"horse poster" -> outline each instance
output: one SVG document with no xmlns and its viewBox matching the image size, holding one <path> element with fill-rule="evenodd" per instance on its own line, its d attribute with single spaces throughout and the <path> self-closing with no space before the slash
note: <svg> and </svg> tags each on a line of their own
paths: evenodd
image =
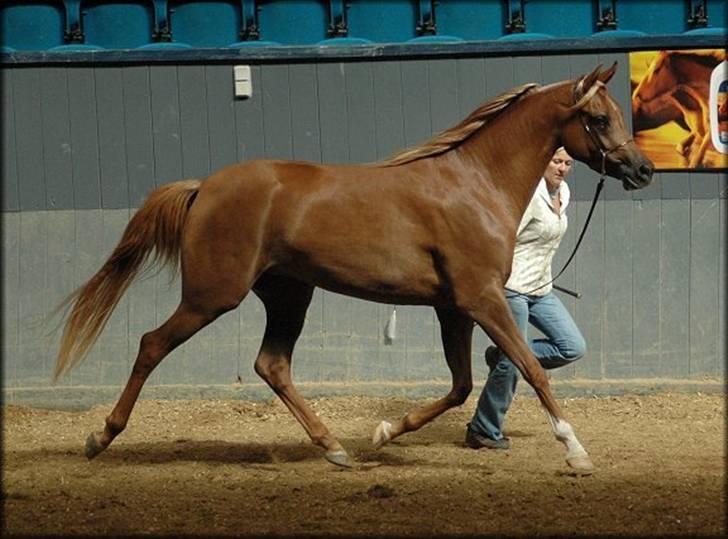
<svg viewBox="0 0 728 539">
<path fill-rule="evenodd" d="M 630 52 L 631 102 L 634 140 L 640 148 L 654 163 L 657 170 L 709 170 L 724 169 L 728 168 L 726 118 L 726 69 L 726 52 L 722 49 L 702 49 L 698 50 L 674 50 Z"/>
</svg>

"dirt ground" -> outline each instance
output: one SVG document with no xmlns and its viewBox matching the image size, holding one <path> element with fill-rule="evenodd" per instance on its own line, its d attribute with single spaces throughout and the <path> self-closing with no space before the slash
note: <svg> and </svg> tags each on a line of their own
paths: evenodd
<svg viewBox="0 0 728 539">
<path fill-rule="evenodd" d="M 368 441 L 372 430 L 381 419 L 395 419 L 422 402 L 396 398 L 335 397 L 312 400 L 313 407 L 360 465 L 347 471 L 328 463 L 280 402 L 140 400 L 126 431 L 103 453 L 89 463 L 82 454 L 86 433 L 100 428 L 111 404 L 80 412 L 49 411 L 8 405 L 4 406 L 3 535 L 180 535 L 391 535 L 404 536 L 487 535 L 726 535 L 725 395 L 659 394 L 655 395 L 559 400 L 598 469 L 591 477 L 565 475 L 562 445 L 554 440 L 536 399 L 524 396 L 515 400 L 505 429 L 513 444 L 509 451 L 471 450 L 463 446 L 464 430 L 477 398 L 375 452 Z"/>
</svg>

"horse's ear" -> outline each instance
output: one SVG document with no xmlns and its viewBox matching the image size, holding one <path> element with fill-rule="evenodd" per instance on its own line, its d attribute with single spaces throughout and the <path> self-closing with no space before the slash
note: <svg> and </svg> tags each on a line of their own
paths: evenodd
<svg viewBox="0 0 728 539">
<path fill-rule="evenodd" d="M 598 78 L 601 70 L 602 64 L 599 64 L 592 72 L 587 75 L 583 76 L 580 86 L 580 88 L 583 96 L 591 87 Z"/>
<path fill-rule="evenodd" d="M 611 79 L 616 71 L 618 63 L 615 61 L 612 66 L 608 69 L 602 72 L 598 76 L 598 80 L 605 84 Z"/>
</svg>

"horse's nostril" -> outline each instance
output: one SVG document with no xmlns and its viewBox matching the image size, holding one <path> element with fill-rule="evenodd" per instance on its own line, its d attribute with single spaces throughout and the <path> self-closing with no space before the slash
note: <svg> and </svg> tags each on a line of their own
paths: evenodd
<svg viewBox="0 0 728 539">
<path fill-rule="evenodd" d="M 639 172 L 640 176 L 649 181 L 651 179 L 653 172 L 653 167 L 647 164 L 642 164 L 639 168 Z"/>
</svg>

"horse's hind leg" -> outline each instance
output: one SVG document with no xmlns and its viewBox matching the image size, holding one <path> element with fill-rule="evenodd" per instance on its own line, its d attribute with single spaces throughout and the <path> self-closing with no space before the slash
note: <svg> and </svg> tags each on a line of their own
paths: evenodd
<svg viewBox="0 0 728 539">
<path fill-rule="evenodd" d="M 291 378 L 291 363 L 294 346 L 302 330 L 306 312 L 312 297 L 313 287 L 293 279 L 278 276 L 264 275 L 255 283 L 254 291 L 261 299 L 265 306 L 267 318 L 265 333 L 255 365 L 255 370 L 277 394 L 306 431 L 313 443 L 325 448 L 327 460 L 341 466 L 349 467 L 354 465 L 343 447 L 330 433 L 323 423 L 309 407 L 296 389 Z"/>
<path fill-rule="evenodd" d="M 444 412 L 453 407 L 463 404 L 472 390 L 471 351 L 473 321 L 467 314 L 454 310 L 437 309 L 444 351 L 447 363 L 452 375 L 452 388 L 447 395 L 433 403 L 408 413 L 405 417 L 391 424 L 386 421 L 382 421 L 375 430 L 372 437 L 372 442 L 377 449 L 401 434 L 419 429 L 425 424 Z"/>
<path fill-rule="evenodd" d="M 91 460 L 107 447 L 125 428 L 133 408 L 144 384 L 149 375 L 165 356 L 203 327 L 208 324 L 229 308 L 214 310 L 195 308 L 183 300 L 174 313 L 162 326 L 146 334 L 141 338 L 139 351 L 128 381 L 114 409 L 107 418 L 103 432 L 93 433 L 87 438 L 85 454 Z"/>
</svg>

